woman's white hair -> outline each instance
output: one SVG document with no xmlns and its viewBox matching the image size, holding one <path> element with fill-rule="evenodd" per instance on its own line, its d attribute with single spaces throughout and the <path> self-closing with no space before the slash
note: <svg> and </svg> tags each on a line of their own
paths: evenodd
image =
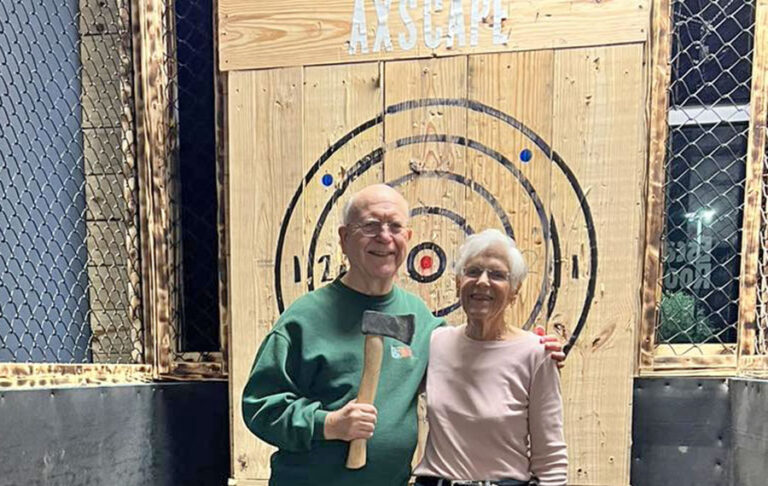
<svg viewBox="0 0 768 486">
<path fill-rule="evenodd" d="M 497 229 L 487 229 L 469 236 L 459 250 L 458 256 L 454 266 L 455 273 L 459 276 L 463 275 L 465 265 L 468 260 L 480 254 L 490 247 L 495 245 L 499 245 L 504 248 L 507 259 L 507 263 L 509 270 L 509 280 L 512 285 L 516 286 L 523 282 L 527 275 L 528 269 L 524 259 L 514 240 Z"/>
</svg>

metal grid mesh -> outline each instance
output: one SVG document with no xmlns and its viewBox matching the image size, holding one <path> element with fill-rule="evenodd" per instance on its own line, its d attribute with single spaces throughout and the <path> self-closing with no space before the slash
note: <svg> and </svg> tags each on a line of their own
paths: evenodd
<svg viewBox="0 0 768 486">
<path fill-rule="evenodd" d="M 174 0 L 167 3 L 166 15 L 169 34 L 168 44 L 169 95 L 172 105 L 172 139 L 169 187 L 173 236 L 171 246 L 171 288 L 172 298 L 171 333 L 173 359 L 177 361 L 206 361 L 211 358 L 204 353 L 220 351 L 219 324 L 216 162 L 214 31 L 212 2 L 201 0 Z"/>
<path fill-rule="evenodd" d="M 663 235 L 663 271 L 662 294 L 656 331 L 656 345 L 674 354 L 727 354 L 736 352 L 741 239 L 754 24 L 754 0 L 674 0 L 673 8 L 672 80 L 670 86 L 669 134 L 665 167 L 665 223 Z"/>
<path fill-rule="evenodd" d="M 120 0 L 62 0 L 55 2 L 20 0 L 0 3 L 0 215 L 0 362 L 101 363 L 139 363 L 143 361 L 143 335 L 141 325 L 140 267 L 138 246 L 136 177 L 133 134 L 132 54 L 129 7 Z"/>
</svg>

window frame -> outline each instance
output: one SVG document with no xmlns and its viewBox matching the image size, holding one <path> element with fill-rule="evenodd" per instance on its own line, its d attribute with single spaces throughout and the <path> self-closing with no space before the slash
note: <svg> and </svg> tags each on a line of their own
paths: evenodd
<svg viewBox="0 0 768 486">
<path fill-rule="evenodd" d="M 671 57 L 672 47 L 672 14 L 673 0 L 654 0 L 653 4 L 649 58 L 649 149 L 646 215 L 646 236 L 643 285 L 641 295 L 642 310 L 638 336 L 637 374 L 642 376 L 663 375 L 702 375 L 707 376 L 768 375 L 768 355 L 757 355 L 754 343 L 755 337 L 758 253 L 760 244 L 763 169 L 765 164 L 766 124 L 768 113 L 768 0 L 755 0 L 755 24 L 747 153 L 742 230 L 741 262 L 739 276 L 739 310 L 737 342 L 730 354 L 722 354 L 723 345 L 701 346 L 702 352 L 694 356 L 675 354 L 674 346 L 690 347 L 689 344 L 656 347 L 656 328 L 662 291 L 662 261 L 661 254 L 665 215 L 665 166 L 670 124 L 677 125 L 695 110 L 703 107 L 688 107 L 669 111 L 669 88 L 672 77 Z M 732 114 L 739 109 L 739 105 L 704 108 L 705 119 Z M 700 119 L 689 123 L 702 123 Z"/>
</svg>

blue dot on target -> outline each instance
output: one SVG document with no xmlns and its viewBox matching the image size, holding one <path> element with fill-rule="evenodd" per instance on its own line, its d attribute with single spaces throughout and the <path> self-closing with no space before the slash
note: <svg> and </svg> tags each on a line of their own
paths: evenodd
<svg viewBox="0 0 768 486">
<path fill-rule="evenodd" d="M 532 153 L 529 149 L 525 149 L 521 151 L 520 156 L 520 160 L 525 163 L 529 162 L 532 158 Z"/>
<path fill-rule="evenodd" d="M 327 187 L 331 186 L 333 183 L 333 176 L 329 174 L 325 174 L 322 178 L 321 180 L 323 185 Z"/>
</svg>

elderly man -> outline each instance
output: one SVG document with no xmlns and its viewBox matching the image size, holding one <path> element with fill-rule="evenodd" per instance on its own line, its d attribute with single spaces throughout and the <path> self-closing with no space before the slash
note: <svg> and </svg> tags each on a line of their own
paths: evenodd
<svg viewBox="0 0 768 486">
<path fill-rule="evenodd" d="M 339 229 L 341 247 L 349 262 L 349 270 L 335 281 L 296 300 L 281 316 L 260 347 L 243 394 L 243 418 L 254 435 L 279 448 L 272 457 L 270 486 L 334 485 L 405 486 L 410 476 L 410 464 L 417 442 L 417 395 L 427 365 L 430 333 L 444 322 L 434 317 L 421 299 L 394 284 L 395 275 L 404 260 L 412 232 L 408 225 L 409 206 L 400 194 L 389 186 L 378 184 L 365 188 L 353 196 L 345 207 L 343 225 Z M 387 338 L 375 406 L 355 403 L 363 362 L 363 335 L 359 326 L 365 309 L 396 315 L 412 314 L 415 318 L 415 333 L 409 347 Z M 367 438 L 367 465 L 358 471 L 344 467 L 350 440 Z"/>
</svg>

